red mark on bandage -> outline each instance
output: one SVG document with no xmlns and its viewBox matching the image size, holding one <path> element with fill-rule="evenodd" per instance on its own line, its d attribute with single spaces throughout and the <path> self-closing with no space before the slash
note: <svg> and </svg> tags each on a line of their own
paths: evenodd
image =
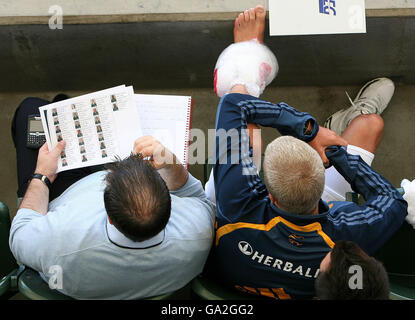
<svg viewBox="0 0 415 320">
<path fill-rule="evenodd" d="M 214 72 L 214 90 L 216 95 L 218 95 L 217 88 L 217 73 L 218 69 L 215 69 Z"/>
<path fill-rule="evenodd" d="M 261 81 L 265 81 L 271 73 L 272 69 L 270 65 L 264 62 L 260 65 L 259 69 Z"/>
</svg>

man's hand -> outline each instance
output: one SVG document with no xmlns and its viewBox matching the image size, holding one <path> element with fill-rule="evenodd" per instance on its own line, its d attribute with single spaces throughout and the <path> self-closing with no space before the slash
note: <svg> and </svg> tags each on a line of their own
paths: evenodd
<svg viewBox="0 0 415 320">
<path fill-rule="evenodd" d="M 56 173 L 58 165 L 58 160 L 62 151 L 65 149 L 66 143 L 64 140 L 60 141 L 52 151 L 49 151 L 47 143 L 44 144 L 39 150 L 36 168 L 35 172 L 47 176 L 52 183 L 55 180 L 57 175 Z"/>
<path fill-rule="evenodd" d="M 166 148 L 157 140 L 151 136 L 145 136 L 136 140 L 134 144 L 134 154 L 139 155 L 144 158 L 149 157 L 149 160 L 154 167 L 158 170 L 163 168 L 168 165 L 175 164 L 179 163 L 174 154 L 172 153 Z"/>
<path fill-rule="evenodd" d="M 336 145 L 339 146 L 347 146 L 348 142 L 334 132 L 328 129 L 323 127 L 319 127 L 319 130 L 316 136 L 313 140 L 309 142 L 309 145 L 315 149 L 319 154 L 326 168 L 329 166 L 329 161 L 325 153 L 326 149 L 330 146 Z"/>
<path fill-rule="evenodd" d="M 154 138 L 150 136 L 145 136 L 136 140 L 134 146 L 134 154 L 139 155 L 144 158 L 149 157 L 149 160 L 165 182 L 170 191 L 174 191 L 179 189 L 188 181 L 188 172 L 172 152 L 171 152 L 158 141 Z"/>
</svg>

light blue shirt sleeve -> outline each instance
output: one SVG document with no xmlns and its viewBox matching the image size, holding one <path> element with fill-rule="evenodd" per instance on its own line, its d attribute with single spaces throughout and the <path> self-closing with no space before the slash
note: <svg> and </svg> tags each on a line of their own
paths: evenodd
<svg viewBox="0 0 415 320">
<path fill-rule="evenodd" d="M 189 173 L 187 182 L 179 189 L 174 191 L 170 191 L 170 194 L 174 195 L 178 197 L 194 197 L 198 198 L 202 200 L 207 200 L 207 198 L 205 192 L 201 183 L 199 180 L 195 178 Z"/>
<path fill-rule="evenodd" d="M 30 209 L 22 208 L 17 213 L 11 225 L 9 241 L 10 248 L 14 256 L 18 263 L 23 264 L 36 270 L 40 270 L 44 271 L 45 266 L 44 259 L 47 254 L 48 247 L 52 245 L 50 242 L 54 237 L 57 231 L 55 226 L 52 225 L 50 218 Z"/>
</svg>

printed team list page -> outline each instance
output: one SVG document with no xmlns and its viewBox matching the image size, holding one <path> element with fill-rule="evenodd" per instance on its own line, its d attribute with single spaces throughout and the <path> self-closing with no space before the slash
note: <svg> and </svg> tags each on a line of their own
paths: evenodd
<svg viewBox="0 0 415 320">
<path fill-rule="evenodd" d="M 123 158 L 129 156 L 133 149 L 134 141 L 142 135 L 138 112 L 135 105 L 133 87 L 120 86 L 109 89 L 62 101 L 42 107 L 40 111 L 44 128 L 48 128 L 49 133 L 46 137 L 49 149 L 54 148 L 60 140 L 66 140 L 66 148 L 61 154 L 57 172 L 83 167 L 102 164 L 114 161 L 116 156 Z"/>
</svg>

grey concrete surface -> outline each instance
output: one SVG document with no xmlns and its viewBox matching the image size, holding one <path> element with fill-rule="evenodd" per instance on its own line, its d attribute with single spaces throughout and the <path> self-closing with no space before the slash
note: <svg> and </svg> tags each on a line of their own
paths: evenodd
<svg viewBox="0 0 415 320">
<path fill-rule="evenodd" d="M 115 1 L 107 0 L 67 0 L 63 1 L 51 0 L 24 0 L 14 1 L 0 0 L 0 16 L 50 16 L 49 9 L 51 6 L 60 5 L 65 15 L 105 15 L 128 14 L 147 14 L 170 13 L 198 13 L 203 12 L 207 13 L 212 12 L 216 13 L 221 12 L 239 12 L 247 8 L 254 7 L 259 3 L 268 9 L 268 0 L 182 0 L 156 0 L 152 1 L 132 0 Z M 365 0 L 366 8 L 370 10 L 377 9 L 406 9 L 415 8 L 415 0 Z"/>
<path fill-rule="evenodd" d="M 101 89 L 125 82 L 133 84 L 137 89 L 188 88 L 206 88 L 211 86 L 213 70 L 218 54 L 233 41 L 233 21 L 207 21 L 195 22 L 184 21 L 180 22 L 153 22 L 122 24 L 65 25 L 63 30 L 49 30 L 47 25 L 23 25 L 1 26 L 0 31 L 0 92 L 37 92 L 67 90 Z M 264 40 L 276 54 L 281 66 L 278 79 L 274 82 L 273 86 L 316 86 L 358 84 L 368 78 L 382 74 L 405 84 L 415 84 L 415 60 L 413 54 L 415 50 L 415 17 L 396 17 L 392 18 L 369 18 L 367 25 L 368 34 L 268 37 Z"/>
<path fill-rule="evenodd" d="M 415 85 L 398 85 L 394 96 L 388 108 L 383 115 L 385 122 L 385 129 L 384 136 L 372 166 L 381 173 L 395 185 L 399 185 L 402 178 L 415 179 L 415 173 L 414 159 L 415 155 L 415 141 L 412 137 L 414 133 L 415 112 L 413 107 L 415 103 Z M 274 102 L 284 101 L 300 110 L 309 112 L 315 116 L 321 124 L 327 117 L 339 109 L 349 106 L 345 91 L 353 98 L 361 86 L 354 86 L 294 87 L 269 87 L 261 98 Z M 10 122 L 16 107 L 26 96 L 36 96 L 47 99 L 52 99 L 57 92 L 21 92 L 15 93 L 0 94 L 0 104 L 2 108 L 0 119 L 0 143 L 3 155 L 0 159 L 0 200 L 8 204 L 14 217 L 16 210 L 16 174 L 15 153 L 10 135 Z M 145 90 L 135 87 L 136 93 L 172 94 L 185 95 L 191 95 L 194 99 L 193 128 L 198 128 L 206 132 L 210 128 L 214 128 L 216 110 L 219 100 L 210 88 L 159 89 Z M 190 165 L 190 172 L 199 179 L 203 179 L 203 164 Z M 264 144 L 268 143 L 278 136 L 278 133 L 267 128 L 263 130 Z M 69 96 L 74 96 L 84 93 L 80 91 L 68 91 Z"/>
</svg>

